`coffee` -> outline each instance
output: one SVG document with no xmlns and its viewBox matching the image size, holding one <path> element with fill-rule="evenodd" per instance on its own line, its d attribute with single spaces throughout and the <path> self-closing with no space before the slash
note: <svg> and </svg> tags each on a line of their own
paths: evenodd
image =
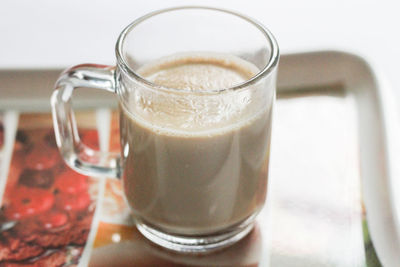
<svg viewBox="0 0 400 267">
<path fill-rule="evenodd" d="M 160 88 L 157 97 L 151 97 L 151 92 L 139 91 L 131 95 L 125 104 L 120 104 L 121 141 L 123 157 L 123 182 L 126 199 L 138 220 L 167 232 L 189 235 L 203 235 L 215 232 L 240 223 L 259 211 L 265 201 L 268 170 L 272 98 L 270 103 L 265 103 L 265 98 L 260 97 L 266 90 L 220 90 L 238 85 L 250 79 L 259 72 L 258 68 L 251 63 L 232 55 L 208 53 L 184 53 L 161 59 L 140 68 L 137 73 Z M 169 92 L 164 88 L 173 88 Z"/>
</svg>

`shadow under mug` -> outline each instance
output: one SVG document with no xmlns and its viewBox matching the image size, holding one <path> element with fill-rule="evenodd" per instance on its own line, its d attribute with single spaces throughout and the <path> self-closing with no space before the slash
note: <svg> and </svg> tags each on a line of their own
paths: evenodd
<svg viewBox="0 0 400 267">
<path fill-rule="evenodd" d="M 66 70 L 57 81 L 51 99 L 54 126 L 57 144 L 64 159 L 69 166 L 80 173 L 93 176 L 102 176 L 122 179 L 125 198 L 131 209 L 138 230 L 151 241 L 166 248 L 183 252 L 206 252 L 225 247 L 238 241 L 251 231 L 256 216 L 266 201 L 272 112 L 275 99 L 276 83 L 276 71 L 279 59 L 278 46 L 273 36 L 264 26 L 250 18 L 227 10 L 205 7 L 176 7 L 153 12 L 138 19 L 125 28 L 119 37 L 116 46 L 117 66 L 108 66 L 89 64 L 79 65 Z M 137 71 L 140 67 L 168 56 L 191 52 L 231 56 L 252 64 L 259 70 L 254 76 L 242 83 L 232 87 L 206 91 L 179 90 L 155 84 L 139 75 Z M 74 89 L 85 87 L 102 89 L 116 94 L 119 101 L 121 153 L 107 153 L 94 150 L 81 143 L 73 113 L 71 99 Z M 203 127 L 197 127 L 195 131 L 186 131 L 185 127 L 172 130 L 160 125 L 137 111 L 137 100 L 154 106 L 161 105 L 168 106 L 169 110 L 164 115 L 166 120 L 178 116 L 194 107 L 198 107 L 193 114 L 199 118 L 219 122 Z M 233 123 L 228 117 L 239 110 L 245 110 L 246 115 Z M 224 105 L 216 107 L 215 102 Z"/>
</svg>

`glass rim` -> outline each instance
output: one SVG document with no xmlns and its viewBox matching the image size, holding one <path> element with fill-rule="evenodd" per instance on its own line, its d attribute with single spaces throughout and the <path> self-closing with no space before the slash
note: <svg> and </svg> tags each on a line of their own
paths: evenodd
<svg viewBox="0 0 400 267">
<path fill-rule="evenodd" d="M 206 95 L 225 92 L 228 91 L 234 91 L 245 88 L 257 82 L 271 73 L 274 68 L 278 65 L 279 57 L 279 50 L 277 42 L 274 36 L 266 27 L 256 20 L 240 13 L 226 9 L 204 6 L 179 6 L 175 7 L 167 8 L 154 11 L 140 17 L 135 20 L 123 29 L 118 38 L 115 49 L 117 60 L 117 66 L 130 75 L 138 82 L 141 84 L 156 90 L 180 94 L 184 93 Z M 192 9 L 217 11 L 236 16 L 248 22 L 254 26 L 262 33 L 263 33 L 270 45 L 271 49 L 270 57 L 267 64 L 254 76 L 240 84 L 225 88 L 203 91 L 191 91 L 162 86 L 154 83 L 142 77 L 128 65 L 122 54 L 122 47 L 126 37 L 134 28 L 142 22 L 155 16 L 161 14 L 173 11 L 182 10 L 186 9 Z"/>
</svg>

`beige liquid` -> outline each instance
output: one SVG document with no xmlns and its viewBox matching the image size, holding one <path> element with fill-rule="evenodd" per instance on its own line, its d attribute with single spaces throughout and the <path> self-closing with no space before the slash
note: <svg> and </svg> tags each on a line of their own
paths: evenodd
<svg viewBox="0 0 400 267">
<path fill-rule="evenodd" d="M 124 157 L 124 168 L 123 181 L 126 198 L 133 211 L 136 218 L 163 231 L 178 234 L 199 235 L 212 233 L 239 223 L 259 211 L 265 201 L 267 180 L 272 101 L 266 101 L 261 109 L 253 104 L 264 100 L 257 97 L 248 89 L 234 94 L 230 93 L 210 97 L 198 95 L 160 94 L 150 100 L 144 96 L 134 96 L 129 101 L 129 112 L 121 105 L 121 135 Z M 217 54 L 196 54 L 192 53 L 173 56 L 142 67 L 139 72 L 142 76 L 156 84 L 185 91 L 200 92 L 225 88 L 242 83 L 256 74 L 258 70 L 253 64 L 233 56 Z"/>
</svg>

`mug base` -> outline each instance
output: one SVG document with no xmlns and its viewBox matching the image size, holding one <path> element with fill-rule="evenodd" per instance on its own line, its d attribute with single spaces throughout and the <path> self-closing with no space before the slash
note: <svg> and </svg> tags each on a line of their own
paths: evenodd
<svg viewBox="0 0 400 267">
<path fill-rule="evenodd" d="M 189 253 L 209 253 L 232 245 L 242 239 L 248 234 L 250 233 L 254 226 L 254 220 L 247 220 L 230 231 L 225 231 L 214 235 L 200 236 L 190 236 L 174 235 L 162 232 L 140 221 L 136 221 L 136 227 L 142 235 L 152 242 L 164 248 L 178 252 Z"/>
</svg>

